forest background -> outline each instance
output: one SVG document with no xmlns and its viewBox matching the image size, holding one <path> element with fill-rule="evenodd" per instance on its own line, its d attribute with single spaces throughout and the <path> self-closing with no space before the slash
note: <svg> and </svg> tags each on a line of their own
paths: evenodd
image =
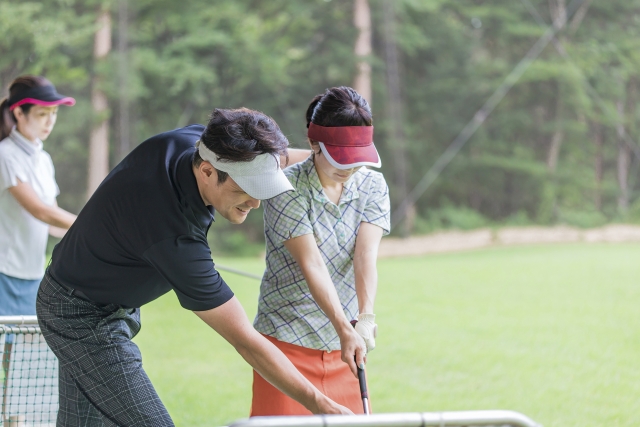
<svg viewBox="0 0 640 427">
<path fill-rule="evenodd" d="M 419 234 L 445 228 L 470 229 L 489 226 L 565 224 L 587 228 L 613 222 L 640 222 L 640 149 L 638 100 L 640 96 L 640 0 L 307 0 L 303 1 L 197 0 L 50 0 L 32 1 L 0 0 L 0 83 L 3 97 L 12 78 L 25 73 L 44 75 L 63 93 L 78 99 L 75 108 L 61 108 L 56 129 L 44 145 L 53 158 L 60 190 L 59 205 L 77 213 L 105 174 L 139 143 L 154 134 L 192 123 L 205 123 L 213 108 L 249 107 L 274 117 L 293 146 L 306 148 L 304 112 L 311 98 L 330 86 L 353 85 L 370 101 L 374 115 L 376 145 L 383 160 L 382 170 L 391 188 L 395 235 Z M 254 254 L 262 249 L 262 215 L 253 213 L 242 227 L 220 221 L 210 230 L 216 252 Z"/>
</svg>

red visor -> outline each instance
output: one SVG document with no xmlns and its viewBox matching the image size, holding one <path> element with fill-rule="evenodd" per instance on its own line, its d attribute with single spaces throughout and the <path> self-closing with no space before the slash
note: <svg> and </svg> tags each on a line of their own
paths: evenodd
<svg viewBox="0 0 640 427">
<path fill-rule="evenodd" d="M 323 152 L 332 166 L 341 169 L 348 169 L 361 166 L 381 167 L 381 164 L 379 156 L 373 142 L 373 126 L 324 127 L 311 123 L 308 129 L 308 136 L 311 140 L 318 141 Z"/>
</svg>

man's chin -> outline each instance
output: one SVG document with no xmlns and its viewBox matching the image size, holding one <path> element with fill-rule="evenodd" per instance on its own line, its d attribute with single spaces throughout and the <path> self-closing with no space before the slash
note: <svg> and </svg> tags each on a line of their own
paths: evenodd
<svg viewBox="0 0 640 427">
<path fill-rule="evenodd" d="M 233 224 L 242 224 L 246 219 L 248 215 L 248 213 L 245 215 L 238 214 L 232 215 L 223 215 L 223 217 Z"/>
</svg>

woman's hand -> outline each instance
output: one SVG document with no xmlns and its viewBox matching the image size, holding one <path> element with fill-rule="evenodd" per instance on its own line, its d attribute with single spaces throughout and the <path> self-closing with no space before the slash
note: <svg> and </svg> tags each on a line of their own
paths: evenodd
<svg viewBox="0 0 640 427">
<path fill-rule="evenodd" d="M 372 351 L 375 347 L 375 339 L 377 335 L 377 325 L 375 322 L 375 314 L 363 313 L 358 315 L 358 321 L 355 325 L 355 329 L 358 334 L 364 339 L 368 352 Z"/>
<path fill-rule="evenodd" d="M 366 362 L 366 358 L 367 348 L 365 342 L 362 337 L 358 334 L 354 328 L 349 325 L 346 329 L 338 332 L 340 338 L 341 352 L 341 357 L 342 361 L 348 364 L 355 377 L 357 377 L 357 367 L 363 369 Z"/>
</svg>

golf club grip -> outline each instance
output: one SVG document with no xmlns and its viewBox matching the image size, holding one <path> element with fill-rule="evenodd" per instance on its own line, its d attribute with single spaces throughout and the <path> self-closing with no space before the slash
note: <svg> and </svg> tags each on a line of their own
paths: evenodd
<svg viewBox="0 0 640 427">
<path fill-rule="evenodd" d="M 363 398 L 367 398 L 368 400 L 368 393 L 367 388 L 365 371 L 362 369 L 358 367 L 357 369 L 359 384 L 361 396 Z"/>
</svg>

